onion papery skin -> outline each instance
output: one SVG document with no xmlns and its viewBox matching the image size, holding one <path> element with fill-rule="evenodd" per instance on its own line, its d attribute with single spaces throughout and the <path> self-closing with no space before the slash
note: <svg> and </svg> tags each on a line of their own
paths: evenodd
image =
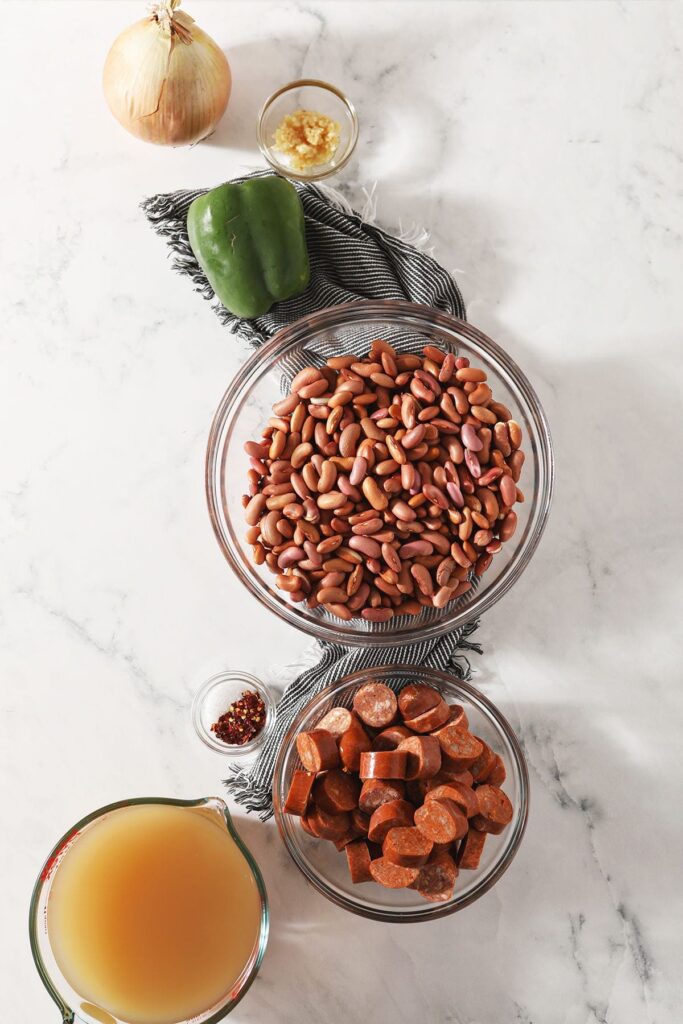
<svg viewBox="0 0 683 1024">
<path fill-rule="evenodd" d="M 231 89 L 231 72 L 226 56 L 211 38 L 193 22 L 191 26 L 192 42 L 185 43 L 174 33 L 169 37 L 154 18 L 147 18 L 133 24 L 116 38 L 106 58 L 103 76 L 104 93 L 111 111 L 121 125 L 138 138 L 158 145 L 181 146 L 197 143 L 212 133 L 227 107 Z"/>
</svg>

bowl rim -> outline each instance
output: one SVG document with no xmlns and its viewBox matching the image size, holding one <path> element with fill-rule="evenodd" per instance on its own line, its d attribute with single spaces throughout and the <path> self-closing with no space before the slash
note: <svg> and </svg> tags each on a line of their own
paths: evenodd
<svg viewBox="0 0 683 1024">
<path fill-rule="evenodd" d="M 286 83 L 270 94 L 264 102 L 257 117 L 256 132 L 257 142 L 261 153 L 272 169 L 288 178 L 301 182 L 310 182 L 331 177 L 345 167 L 355 150 L 359 135 L 359 120 L 355 106 L 342 90 L 330 83 L 320 79 L 310 78 L 303 78 Z M 351 136 L 341 159 L 332 166 L 323 171 L 307 173 L 297 172 L 276 158 L 272 149 L 265 138 L 264 125 L 265 116 L 270 108 L 277 99 L 289 92 L 301 87 L 310 87 L 319 88 L 335 95 L 346 109 L 351 119 Z"/>
<path fill-rule="evenodd" d="M 517 853 L 527 826 L 530 798 L 530 785 L 528 768 L 523 750 L 509 721 L 491 700 L 469 683 L 445 672 L 427 665 L 403 665 L 377 666 L 350 674 L 319 691 L 296 716 L 281 742 L 274 768 L 272 793 L 274 814 L 280 836 L 287 851 L 299 870 L 316 891 L 343 909 L 362 917 L 389 923 L 417 923 L 449 916 L 472 904 L 492 888 L 509 867 Z M 299 859 L 288 842 L 284 825 L 284 813 L 278 790 L 286 756 L 293 743 L 301 721 L 314 703 L 348 685 L 394 675 L 417 678 L 419 682 L 440 682 L 463 691 L 474 705 L 484 712 L 510 745 L 519 777 L 519 798 L 520 812 L 503 857 L 492 872 L 482 878 L 471 892 L 452 903 L 441 904 L 425 902 L 425 907 L 416 912 L 384 912 L 379 909 L 355 905 L 321 882 L 320 876 Z"/>
<path fill-rule="evenodd" d="M 241 366 L 226 389 L 215 412 L 208 436 L 205 463 L 205 489 L 210 521 L 220 548 L 233 571 L 253 596 L 284 621 L 319 639 L 351 646 L 403 646 L 421 640 L 434 639 L 451 630 L 477 619 L 509 591 L 527 566 L 537 548 L 547 524 L 554 488 L 554 452 L 548 421 L 537 394 L 518 364 L 492 339 L 465 321 L 435 308 L 402 300 L 383 299 L 355 301 L 334 306 L 302 317 L 282 329 L 257 349 Z M 256 370 L 271 363 L 274 356 L 311 334 L 347 322 L 387 318 L 397 314 L 417 327 L 429 326 L 460 334 L 481 348 L 492 361 L 498 364 L 513 381 L 534 421 L 540 440 L 538 452 L 544 486 L 538 497 L 539 504 L 535 524 L 519 556 L 509 564 L 497 580 L 449 617 L 396 632 L 345 632 L 343 626 L 320 620 L 311 620 L 282 601 L 266 598 L 266 589 L 260 581 L 258 587 L 239 558 L 224 539 L 219 506 L 219 494 L 214 493 L 213 481 L 218 471 L 219 442 L 225 426 L 231 431 L 230 419 L 241 393 Z M 233 531 L 230 519 L 226 516 L 229 533 Z"/>
</svg>

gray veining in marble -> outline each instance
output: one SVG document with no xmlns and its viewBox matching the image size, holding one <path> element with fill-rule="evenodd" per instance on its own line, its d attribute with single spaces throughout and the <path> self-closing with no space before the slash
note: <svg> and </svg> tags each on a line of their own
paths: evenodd
<svg viewBox="0 0 683 1024">
<path fill-rule="evenodd" d="M 475 682 L 507 713 L 525 747 L 532 783 L 530 821 L 519 856 L 493 892 L 460 915 L 424 927 L 390 927 L 346 916 L 307 887 L 286 856 L 274 826 L 240 816 L 240 828 L 262 866 L 272 901 L 272 937 L 260 976 L 234 1015 L 235 1024 L 361 1022 L 368 1017 L 397 1024 L 678 1024 L 683 1014 L 680 976 L 683 881 L 681 630 L 681 364 L 683 195 L 682 6 L 674 3 L 218 2 L 186 0 L 190 12 L 226 49 L 234 71 L 234 99 L 213 139 L 190 150 L 150 148 L 126 135 L 108 114 L 99 88 L 103 57 L 116 32 L 141 15 L 141 3 L 125 2 L 3 2 L 0 300 L 1 305 L 0 662 L 1 907 L 0 972 L 4 1018 L 18 1024 L 57 1019 L 30 961 L 25 923 L 31 884 L 44 855 L 64 828 L 94 807 L 129 794 L 196 796 L 220 791 L 226 763 L 195 740 L 188 712 L 193 689 L 215 669 L 234 664 L 281 686 L 305 653 L 308 640 L 261 610 L 231 576 L 213 540 L 203 496 L 203 451 L 213 409 L 247 351 L 168 267 L 165 251 L 137 209 L 142 196 L 180 186 L 211 185 L 260 163 L 254 143 L 254 114 L 271 89 L 298 75 L 326 77 L 348 90 L 363 125 L 357 156 L 337 184 L 357 206 L 371 193 L 380 222 L 391 229 L 429 227 L 435 256 L 457 273 L 471 320 L 507 348 L 537 386 L 553 428 L 559 472 L 555 504 L 543 545 L 516 589 L 485 617 Z"/>
</svg>

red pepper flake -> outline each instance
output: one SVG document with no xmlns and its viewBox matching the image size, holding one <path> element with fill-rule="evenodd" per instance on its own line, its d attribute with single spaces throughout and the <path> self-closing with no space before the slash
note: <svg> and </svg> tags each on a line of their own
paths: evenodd
<svg viewBox="0 0 683 1024">
<path fill-rule="evenodd" d="M 220 741 L 233 745 L 243 745 L 249 742 L 259 734 L 265 725 L 266 715 L 265 703 L 259 694 L 255 691 L 243 691 L 242 697 L 229 706 L 228 710 L 210 727 Z"/>
</svg>

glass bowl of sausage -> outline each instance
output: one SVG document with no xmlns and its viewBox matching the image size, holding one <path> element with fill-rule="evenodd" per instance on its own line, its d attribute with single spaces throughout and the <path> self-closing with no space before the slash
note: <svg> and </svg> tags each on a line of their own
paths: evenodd
<svg viewBox="0 0 683 1024">
<path fill-rule="evenodd" d="M 250 593 L 279 617 L 319 639 L 353 645 L 396 645 L 434 638 L 478 617 L 509 591 L 529 563 L 545 528 L 553 490 L 553 452 L 548 425 L 537 395 L 524 374 L 504 350 L 471 325 L 436 310 L 406 302 L 387 300 L 349 303 L 301 318 L 258 349 L 239 371 L 222 398 L 211 425 L 206 458 L 206 492 L 212 527 L 228 564 Z M 395 419 L 375 405 L 366 405 L 363 431 L 351 447 L 357 453 L 372 445 L 376 465 L 361 482 L 350 458 L 341 458 L 344 409 L 328 406 L 316 380 L 310 390 L 310 426 L 332 430 L 327 456 L 315 451 L 317 434 L 288 461 L 288 451 L 264 457 L 280 425 L 305 438 L 305 426 L 297 432 L 288 397 L 293 381 L 324 368 L 341 357 L 366 358 L 377 338 L 385 340 L 404 363 L 428 350 L 475 369 L 474 380 L 457 380 L 451 396 L 438 384 L 439 397 L 431 408 L 420 379 L 405 387 L 412 433 L 401 422 L 385 444 L 377 439 Z M 501 427 L 514 477 L 481 487 L 503 464 L 493 433 Z M 460 417 L 453 403 L 475 387 L 484 395 L 475 413 L 486 420 Z M 373 382 L 347 384 L 367 393 L 353 396 L 352 406 L 361 417 Z M 511 451 L 506 426 L 489 422 L 497 415 L 513 419 L 519 450 Z M 488 433 L 489 462 L 479 465 L 483 433 Z M 441 367 L 428 358 L 423 378 L 428 383 Z M 397 493 L 407 470 L 413 475 L 406 489 Z M 337 474 L 336 484 L 323 484 L 326 471 Z M 331 521 L 344 538 L 330 536 Z M 316 600 L 323 586 L 329 603 Z M 458 564 L 450 563 L 453 540 Z M 356 376 L 354 368 L 345 368 L 341 375 Z M 374 506 L 387 504 L 375 519 Z M 392 455 L 409 464 L 394 466 Z M 490 414 L 491 393 L 498 413 Z M 304 479 L 315 489 L 308 499 L 306 485 Z M 374 380 L 387 383 L 383 371 Z M 403 598 L 412 589 L 410 605 Z"/>
<path fill-rule="evenodd" d="M 493 887 L 512 863 L 526 828 L 529 798 L 529 778 L 523 752 L 508 721 L 490 701 L 469 684 L 440 671 L 423 667 L 402 666 L 370 669 L 349 676 L 323 690 L 296 716 L 283 740 L 274 770 L 273 801 L 275 818 L 282 839 L 297 868 L 317 891 L 344 909 L 368 918 L 391 922 L 419 922 L 449 915 L 473 903 Z M 387 685 L 399 696 L 404 689 L 437 691 L 452 717 L 464 711 L 466 726 L 454 721 L 452 729 L 441 727 L 443 761 L 436 776 L 411 782 L 398 782 L 399 793 L 381 793 L 382 781 L 371 784 L 367 819 L 363 825 L 355 811 L 348 812 L 350 832 L 336 842 L 341 846 L 351 833 L 359 854 L 365 845 L 372 859 L 394 857 L 385 845 L 415 838 L 417 820 L 435 838 L 447 839 L 429 828 L 442 828 L 440 820 L 425 822 L 437 802 L 441 812 L 448 798 L 461 800 L 459 811 L 449 804 L 454 821 L 466 814 L 468 830 L 449 846 L 427 845 L 417 860 L 427 855 L 427 871 L 422 875 L 386 864 L 387 880 L 398 888 L 388 888 L 374 879 L 354 882 L 350 874 L 351 860 L 343 848 L 312 833 L 333 824 L 324 810 L 319 820 L 315 810 L 323 799 L 319 786 L 334 800 L 336 788 L 325 783 L 325 773 L 317 775 L 303 814 L 288 812 L 294 775 L 304 769 L 300 736 L 344 717 L 345 712 L 331 710 L 357 708 L 359 691 L 370 692 L 378 682 Z M 472 736 L 497 759 L 485 768 L 480 782 L 449 782 L 446 754 L 455 735 L 461 742 L 472 742 Z M 495 791 L 508 810 L 498 834 L 486 833 L 475 811 L 487 813 L 483 793 L 490 797 Z M 360 720 L 370 742 L 370 750 L 387 751 L 390 758 L 401 751 L 376 738 L 386 730 L 371 728 L 354 713 L 353 734 Z M 353 741 L 335 736 L 340 756 L 353 756 Z M 381 830 L 376 845 L 358 832 L 357 824 Z M 444 853 L 450 878 L 428 866 L 436 860 L 443 864 Z M 328 781 L 344 780 L 339 768 L 327 771 Z M 482 807 L 466 808 L 466 802 L 478 793 Z M 480 759 L 470 768 L 475 775 L 483 769 Z M 427 718 L 439 709 L 433 707 L 422 714 L 424 725 Z M 342 768 L 356 786 L 368 787 Z M 386 828 L 396 824 L 394 837 Z M 401 723 L 402 715 L 399 710 L 394 721 Z M 408 848 L 408 861 L 416 851 Z M 408 820 L 397 820 L 407 812 Z M 399 804 L 388 801 L 398 796 Z"/>
</svg>

